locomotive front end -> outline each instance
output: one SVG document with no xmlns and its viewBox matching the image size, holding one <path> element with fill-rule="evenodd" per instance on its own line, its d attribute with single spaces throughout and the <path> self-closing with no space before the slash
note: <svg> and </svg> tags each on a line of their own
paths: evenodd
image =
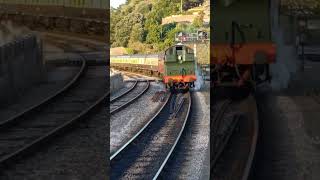
<svg viewBox="0 0 320 180">
<path fill-rule="evenodd" d="M 194 87 L 194 82 L 196 81 L 195 66 L 195 60 L 194 53 L 193 49 L 181 44 L 176 45 L 169 48 L 165 51 L 164 60 L 164 73 L 163 80 L 167 87 L 171 89 L 172 90 L 187 90 Z"/>
<path fill-rule="evenodd" d="M 243 0 L 239 1 L 235 0 L 221 0 L 216 2 L 215 6 L 213 7 L 216 14 L 214 23 L 213 40 L 211 48 L 211 53 L 212 77 L 214 82 L 213 87 L 229 87 L 233 88 L 238 87 L 245 87 L 249 89 L 255 89 L 258 84 L 264 82 L 269 82 L 271 77 L 269 71 L 269 64 L 275 63 L 276 53 L 276 48 L 271 36 L 271 21 L 269 0 Z"/>
</svg>

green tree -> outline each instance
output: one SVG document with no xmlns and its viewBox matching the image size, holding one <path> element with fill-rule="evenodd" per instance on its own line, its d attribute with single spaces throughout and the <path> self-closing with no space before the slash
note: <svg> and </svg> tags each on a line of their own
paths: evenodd
<svg viewBox="0 0 320 180">
<path fill-rule="evenodd" d="M 150 12 L 152 8 L 152 5 L 151 4 L 147 4 L 143 1 L 142 1 L 135 7 L 135 11 L 138 12 L 143 13 L 141 14 L 146 14 Z"/>
<path fill-rule="evenodd" d="M 114 35 L 114 43 L 112 45 L 116 47 L 117 46 L 121 46 L 126 47 L 129 40 L 129 38 L 128 34 L 132 33 L 131 32 L 130 26 L 129 21 L 130 23 L 129 17 L 124 17 L 126 18 L 122 18 L 115 26 Z"/>
<path fill-rule="evenodd" d="M 161 37 L 162 40 L 165 40 L 167 37 L 169 32 L 170 32 L 176 28 L 176 23 L 169 23 L 171 24 L 166 24 L 162 26 Z"/>
<path fill-rule="evenodd" d="M 126 48 L 127 53 L 130 55 L 131 55 L 136 53 L 134 49 L 130 48 Z"/>
<path fill-rule="evenodd" d="M 149 30 L 146 38 L 146 42 L 151 44 L 155 43 L 155 44 L 160 42 L 161 38 L 160 40 L 161 27 L 159 25 L 155 24 L 153 26 L 152 24 L 149 28 Z"/>
<path fill-rule="evenodd" d="M 142 24 L 138 23 L 136 23 L 132 28 L 132 30 L 130 36 L 130 41 L 133 42 L 140 41 L 138 42 L 143 42 L 144 40 L 144 30 L 142 26 Z"/>
<path fill-rule="evenodd" d="M 175 14 L 178 14 L 180 10 L 180 4 L 181 0 L 149 0 L 145 1 L 137 0 L 128 0 L 125 4 L 116 9 L 111 8 L 110 13 L 111 11 L 110 40 L 113 47 L 121 46 L 130 48 L 135 51 L 149 53 L 164 49 L 174 44 L 174 38 L 175 34 L 180 27 L 175 24 L 161 25 L 162 18 Z M 183 0 L 183 4 L 190 3 L 196 3 L 203 0 Z M 193 26 L 186 26 L 188 31 L 192 31 Z"/>
<path fill-rule="evenodd" d="M 202 11 L 200 11 L 198 16 L 195 18 L 194 17 L 193 23 L 192 23 L 194 27 L 199 28 L 203 26 L 204 12 Z"/>
</svg>

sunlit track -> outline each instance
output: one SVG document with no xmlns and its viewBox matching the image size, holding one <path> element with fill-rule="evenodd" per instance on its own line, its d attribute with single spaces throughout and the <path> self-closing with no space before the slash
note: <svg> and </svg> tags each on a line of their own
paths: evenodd
<svg viewBox="0 0 320 180">
<path fill-rule="evenodd" d="M 111 179 L 157 179 L 162 170 L 172 153 L 183 131 L 189 115 L 191 106 L 191 97 L 189 92 L 185 94 L 173 94 L 167 99 L 160 111 L 151 118 L 147 124 L 132 138 L 116 152 L 110 157 L 111 163 Z"/>
<path fill-rule="evenodd" d="M 209 125 L 210 121 L 209 114 L 202 110 L 206 110 L 209 104 L 200 100 L 205 97 L 209 94 L 204 94 L 197 92 L 191 93 L 192 101 L 191 111 L 189 119 L 178 143 L 172 154 L 159 176 L 158 179 L 198 179 L 209 180 L 210 167 L 210 158 L 209 137 L 210 129 Z"/>
<path fill-rule="evenodd" d="M 110 114 L 112 115 L 129 105 L 140 97 L 145 93 L 146 93 L 150 86 L 150 82 L 148 81 L 135 81 L 135 82 L 132 88 L 131 88 L 123 94 L 115 98 L 110 101 Z"/>
<path fill-rule="evenodd" d="M 138 82 L 139 81 L 135 81 L 131 87 L 129 88 L 123 93 L 117 96 L 110 99 L 110 103 L 111 103 L 122 97 L 131 91 L 135 88 Z"/>
</svg>

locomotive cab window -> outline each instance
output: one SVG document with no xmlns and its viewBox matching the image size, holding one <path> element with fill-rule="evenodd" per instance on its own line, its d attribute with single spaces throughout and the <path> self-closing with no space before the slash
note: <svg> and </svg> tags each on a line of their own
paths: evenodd
<svg viewBox="0 0 320 180">
<path fill-rule="evenodd" d="M 165 55 L 165 60 L 164 58 L 165 62 L 176 62 L 175 54 L 176 54 L 174 47 L 170 47 L 170 48 L 166 50 Z"/>
<path fill-rule="evenodd" d="M 184 53 L 185 55 L 184 47 L 182 46 L 176 46 L 176 60 L 180 62 L 181 64 L 184 60 L 185 58 L 184 55 L 185 57 Z"/>
<path fill-rule="evenodd" d="M 194 61 L 194 50 L 192 48 L 186 47 L 184 54 L 185 58 L 184 57 L 184 62 L 190 62 Z"/>
<path fill-rule="evenodd" d="M 177 46 L 176 49 L 176 51 L 181 50 L 183 50 L 183 47 L 181 46 Z"/>
</svg>

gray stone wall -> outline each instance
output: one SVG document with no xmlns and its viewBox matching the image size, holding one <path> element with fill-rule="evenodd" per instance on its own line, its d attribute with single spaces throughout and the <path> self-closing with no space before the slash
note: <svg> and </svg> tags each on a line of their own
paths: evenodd
<svg viewBox="0 0 320 180">
<path fill-rule="evenodd" d="M 20 96 L 27 88 L 34 84 L 39 82 L 43 79 L 44 75 L 44 70 L 42 58 L 42 45 L 35 35 L 27 35 L 13 41 L 0 46 L 0 104 L 3 105 L 9 102 L 15 98 Z"/>
<path fill-rule="evenodd" d="M 206 42 L 201 42 L 191 43 L 193 42 L 187 43 L 183 43 L 187 46 L 193 49 L 194 49 L 197 62 L 197 63 L 202 64 L 210 64 L 210 42 L 208 41 L 204 41 Z"/>
<path fill-rule="evenodd" d="M 122 88 L 124 84 L 122 75 L 120 74 L 122 73 L 117 73 L 110 76 L 110 92 L 113 93 L 118 90 Z"/>
</svg>

